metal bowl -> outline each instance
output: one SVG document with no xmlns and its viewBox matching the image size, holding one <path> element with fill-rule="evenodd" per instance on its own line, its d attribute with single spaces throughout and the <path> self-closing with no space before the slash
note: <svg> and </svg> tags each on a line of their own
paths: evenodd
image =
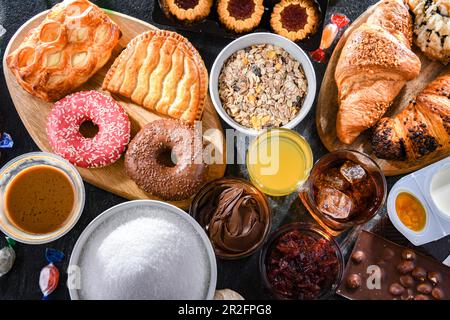
<svg viewBox="0 0 450 320">
<path fill-rule="evenodd" d="M 80 265 L 85 245 L 89 239 L 97 230 L 100 226 L 104 227 L 106 224 L 114 222 L 113 218 L 125 214 L 129 211 L 134 209 L 143 207 L 163 209 L 169 214 L 172 214 L 189 223 L 200 238 L 208 257 L 210 268 L 210 279 L 207 291 L 204 296 L 204 299 L 211 300 L 215 293 L 217 278 L 217 266 L 213 248 L 207 236 L 200 225 L 189 215 L 181 209 L 167 203 L 153 200 L 137 200 L 123 203 L 115 206 L 105 211 L 94 219 L 84 230 L 78 239 L 73 249 L 70 259 L 68 271 L 68 280 L 67 282 L 70 296 L 72 300 L 82 300 L 83 298 L 80 293 L 81 285 L 81 272 L 93 272 L 89 270 L 82 270 Z M 131 216 L 130 221 L 134 218 Z"/>
</svg>

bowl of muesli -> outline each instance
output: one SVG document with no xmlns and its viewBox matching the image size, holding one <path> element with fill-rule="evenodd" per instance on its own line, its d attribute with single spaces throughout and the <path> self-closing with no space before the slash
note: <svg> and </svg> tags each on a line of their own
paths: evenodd
<svg viewBox="0 0 450 320">
<path fill-rule="evenodd" d="M 215 108 L 222 119 L 232 127 L 242 133 L 253 136 L 259 135 L 264 129 L 281 127 L 291 129 L 295 127 L 303 120 L 310 110 L 314 102 L 316 91 L 316 78 L 313 66 L 306 53 L 295 43 L 281 36 L 270 33 L 253 33 L 236 39 L 223 49 L 214 62 L 210 75 L 210 95 Z"/>
</svg>

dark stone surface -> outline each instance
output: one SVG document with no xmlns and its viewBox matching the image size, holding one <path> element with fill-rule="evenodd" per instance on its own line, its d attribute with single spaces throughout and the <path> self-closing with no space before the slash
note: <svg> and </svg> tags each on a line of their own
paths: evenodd
<svg viewBox="0 0 450 320">
<path fill-rule="evenodd" d="M 45 265 L 44 250 L 48 246 L 62 250 L 68 256 L 60 267 L 61 273 L 60 286 L 50 299 L 68 299 L 69 295 L 65 284 L 68 259 L 79 235 L 92 219 L 107 209 L 126 200 L 85 183 L 86 191 L 86 205 L 81 219 L 72 231 L 62 238 L 46 246 L 16 245 L 17 258 L 12 271 L 0 279 L 0 299 L 40 299 L 41 295 L 38 283 L 40 269 Z M 259 255 L 257 253 L 249 258 L 237 261 L 218 261 L 218 288 L 230 288 L 239 292 L 247 299 L 267 298 L 262 288 L 258 264 Z M 11 133 L 15 141 L 15 147 L 1 154 L 0 165 L 21 154 L 38 150 L 18 117 L 5 84 L 3 72 L 0 74 L 0 130 Z M 15 31 L 31 17 L 49 8 L 57 2 L 53 0 L 0 0 L 0 23 L 8 30 L 1 44 L 2 52 Z M 306 212 L 295 194 L 285 198 L 271 199 L 273 210 L 273 229 L 289 221 L 312 221 L 311 217 Z M 127 14 L 151 23 L 153 0 L 100 0 L 94 2 L 103 7 Z M 201 54 L 209 69 L 220 50 L 230 41 L 203 35 L 181 32 L 191 40 Z M 315 113 L 314 108 L 297 129 L 311 144 L 316 160 L 326 152 L 317 135 L 314 121 Z M 346 14 L 353 20 L 376 0 L 352 1 L 333 1 L 328 13 L 339 12 Z M 375 230 L 398 242 L 405 243 L 405 239 L 398 234 L 387 219 L 385 209 L 376 222 Z M 421 250 L 441 260 L 449 254 L 450 238 L 423 246 Z M 227 175 L 246 176 L 242 166 L 228 166 Z M 350 248 L 356 232 L 351 232 L 346 239 L 340 236 L 339 240 L 346 249 Z M 315 63 L 318 83 L 320 84 L 326 67 Z M 399 178 L 388 178 L 389 187 Z M 0 239 L 1 247 L 6 243 Z M 367 227 L 372 228 L 374 222 Z"/>
</svg>

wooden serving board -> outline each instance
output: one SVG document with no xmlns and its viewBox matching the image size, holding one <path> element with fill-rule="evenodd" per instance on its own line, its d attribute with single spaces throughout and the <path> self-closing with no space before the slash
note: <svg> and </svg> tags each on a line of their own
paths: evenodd
<svg viewBox="0 0 450 320">
<path fill-rule="evenodd" d="M 51 109 L 52 103 L 45 102 L 31 95 L 21 88 L 6 64 L 6 56 L 18 47 L 30 29 L 38 26 L 48 13 L 48 10 L 36 16 L 23 25 L 12 38 L 4 54 L 3 68 L 8 88 L 17 111 L 27 130 L 40 149 L 48 152 L 52 152 L 45 130 L 47 117 Z M 159 199 L 141 190 L 125 173 L 123 157 L 112 165 L 103 168 L 93 169 L 77 168 L 84 180 L 98 187 L 128 199 Z M 108 11 L 108 15 L 118 24 L 123 33 L 122 38 L 113 53 L 112 57 L 106 66 L 102 68 L 99 72 L 77 91 L 88 90 L 96 90 L 101 91 L 101 85 L 106 74 L 115 59 L 126 46 L 130 40 L 139 34 L 157 28 L 147 23 L 123 14 Z M 213 144 L 218 152 L 217 158 L 222 159 L 221 164 L 212 164 L 209 169 L 209 181 L 223 177 L 226 169 L 225 154 L 225 142 L 221 123 L 208 95 L 208 97 L 202 120 L 202 127 L 204 131 L 208 130 L 209 133 L 205 133 L 204 138 L 208 143 Z M 132 137 L 146 124 L 162 117 L 113 94 L 114 99 L 122 105 L 128 114 L 132 125 Z M 192 199 L 170 202 L 183 209 L 187 209 Z"/>
<path fill-rule="evenodd" d="M 379 3 L 371 7 L 358 18 L 345 32 L 338 43 L 330 59 L 321 87 L 318 99 L 316 114 L 316 123 L 319 136 L 326 148 L 330 151 L 341 149 L 351 149 L 360 151 L 369 155 L 375 160 L 386 175 L 391 176 L 408 173 L 417 170 L 434 162 L 444 158 L 450 154 L 439 153 L 424 157 L 416 161 L 392 161 L 379 159 L 373 153 L 371 146 L 371 130 L 362 133 L 354 143 L 347 145 L 339 141 L 336 132 L 336 117 L 338 109 L 338 91 L 334 76 L 336 67 L 342 50 L 350 34 L 357 28 L 366 21 Z M 422 63 L 422 68 L 419 77 L 407 83 L 388 110 L 385 116 L 392 116 L 397 114 L 403 110 L 409 103 L 411 99 L 418 95 L 424 88 L 427 85 L 437 77 L 445 68 L 441 63 L 431 61 L 422 54 L 418 48 L 413 48 L 413 50 L 419 57 Z"/>
</svg>

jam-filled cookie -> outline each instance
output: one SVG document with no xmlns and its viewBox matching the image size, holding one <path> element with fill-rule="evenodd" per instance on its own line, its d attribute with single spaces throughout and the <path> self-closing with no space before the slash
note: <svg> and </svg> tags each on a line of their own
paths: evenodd
<svg viewBox="0 0 450 320">
<path fill-rule="evenodd" d="M 264 12 L 263 0 L 218 0 L 217 9 L 220 21 L 224 24 L 226 28 L 237 33 L 241 33 L 250 31 L 258 26 Z"/>
<path fill-rule="evenodd" d="M 183 22 L 190 23 L 195 22 L 206 18 L 209 14 L 214 0 L 164 0 L 163 4 L 168 12 L 177 19 Z"/>
<path fill-rule="evenodd" d="M 283 0 L 274 6 L 270 22 L 271 26 L 276 33 L 285 37 L 293 41 L 299 41 L 304 39 L 316 32 L 319 24 L 320 16 L 317 8 L 315 4 L 312 0 Z"/>
</svg>

